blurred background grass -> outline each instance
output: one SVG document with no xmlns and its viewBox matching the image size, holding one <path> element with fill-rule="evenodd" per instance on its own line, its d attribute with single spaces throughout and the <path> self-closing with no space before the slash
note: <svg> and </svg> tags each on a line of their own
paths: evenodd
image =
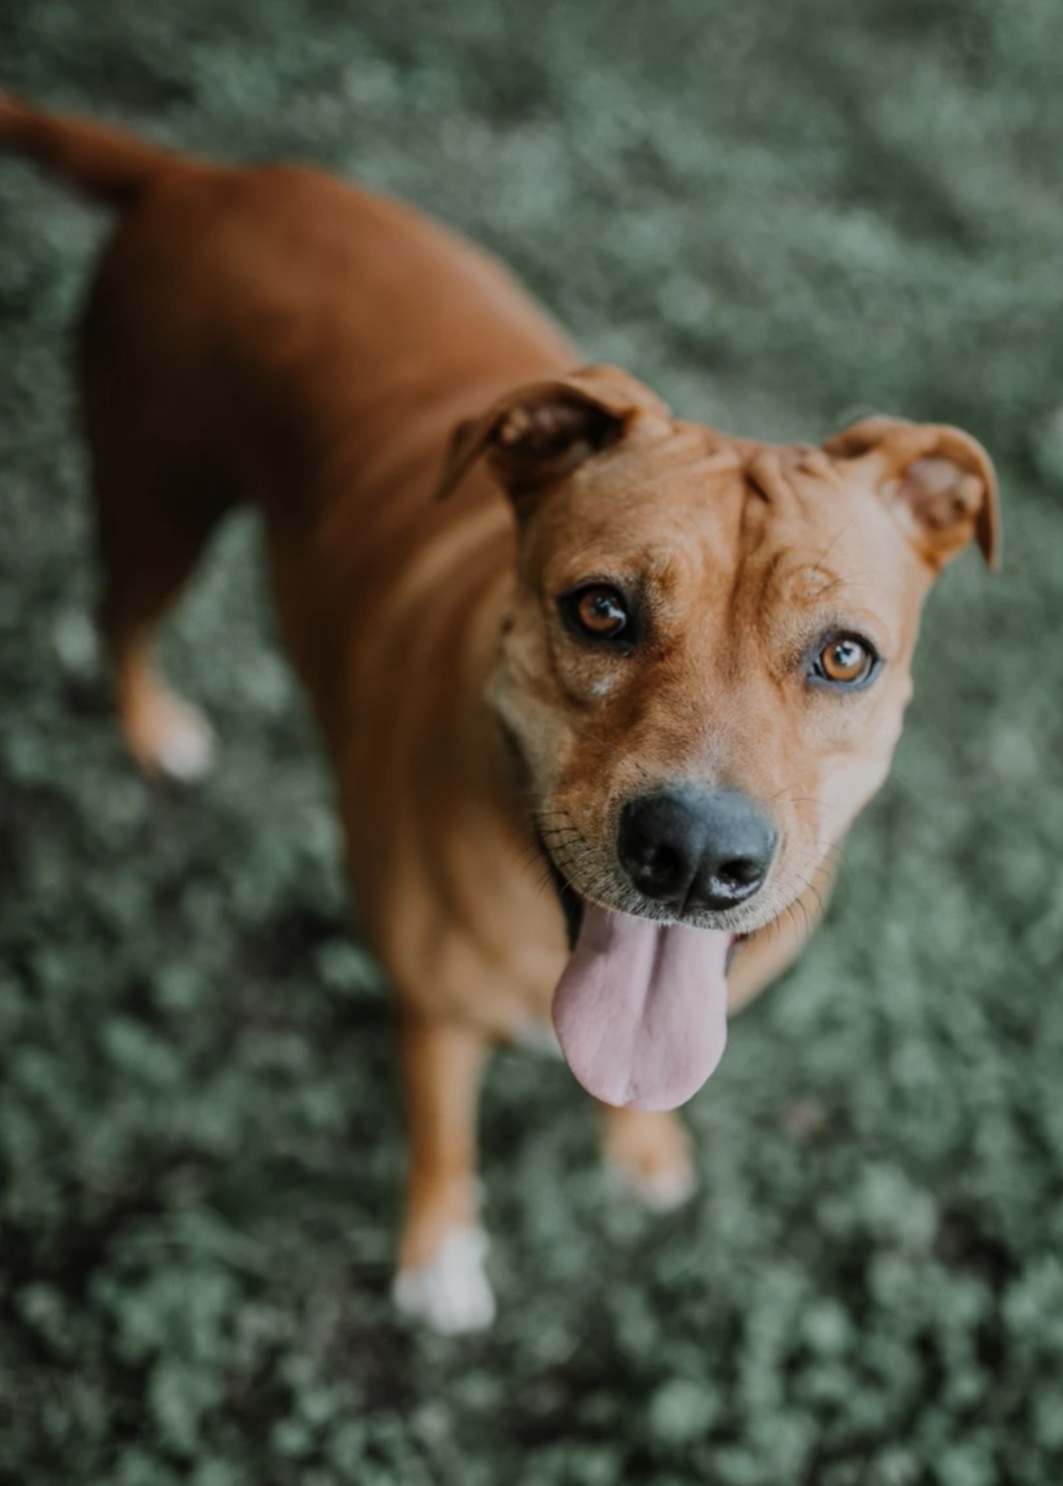
<svg viewBox="0 0 1063 1486">
<path fill-rule="evenodd" d="M 591 1110 L 562 1067 L 508 1052 L 494 1061 L 484 1107 L 485 1180 L 502 1321 L 488 1338 L 456 1344 L 402 1331 L 385 1300 L 402 1169 L 390 997 L 348 929 L 337 835 L 321 753 L 277 647 L 251 523 L 228 528 L 167 641 L 172 669 L 220 725 L 224 766 L 196 795 L 143 783 L 121 753 L 91 632 L 94 577 L 71 373 L 72 326 L 106 222 L 11 161 L 0 164 L 0 1480 L 27 1486 L 288 1486 L 525 1482 L 529 1486 L 1057 1486 L 1063 1471 L 1063 1005 L 1057 992 L 1063 945 L 1060 613 L 1063 536 L 1063 18 L 1056 0 L 579 1 L 450 0 L 186 0 L 170 7 L 123 0 L 0 0 L 0 80 L 50 104 L 99 113 L 176 144 L 244 159 L 297 155 L 410 197 L 501 251 L 595 356 L 626 363 L 691 415 L 760 436 L 818 437 L 868 407 L 964 424 L 985 441 L 1002 466 L 1008 567 L 993 581 L 967 556 L 933 600 L 919 657 L 916 698 L 892 783 L 856 832 L 831 922 L 799 970 L 737 1024 L 723 1069 L 691 1107 L 703 1193 L 683 1214 L 651 1221 L 611 1197 L 598 1169 Z"/>
</svg>

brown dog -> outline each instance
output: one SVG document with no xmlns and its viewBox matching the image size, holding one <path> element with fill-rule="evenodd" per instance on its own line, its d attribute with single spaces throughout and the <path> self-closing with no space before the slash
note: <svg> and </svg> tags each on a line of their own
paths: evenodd
<svg viewBox="0 0 1063 1486">
<path fill-rule="evenodd" d="M 83 381 L 104 571 L 102 626 L 114 660 L 121 725 L 142 768 L 191 777 L 209 763 L 210 730 L 149 668 L 149 642 L 219 519 L 236 499 L 251 499 L 264 513 L 272 578 L 287 645 L 311 697 L 337 770 L 352 879 L 370 938 L 402 996 L 404 1062 L 412 1156 L 396 1298 L 443 1330 L 482 1326 L 492 1317 L 474 1183 L 476 1084 L 487 1044 L 555 1027 L 573 1073 L 606 1107 L 606 1152 L 651 1203 L 678 1202 L 692 1186 L 685 1138 L 671 1111 L 710 1075 L 724 1047 L 727 1014 L 790 964 L 820 908 L 834 853 L 855 816 L 884 780 L 901 725 L 921 603 L 940 567 L 975 536 L 990 563 L 998 551 L 994 473 L 982 447 L 959 430 L 871 417 L 822 446 L 770 447 L 679 420 L 640 382 L 610 367 L 574 369 L 577 354 L 495 261 L 407 208 L 300 168 L 233 170 L 176 157 L 106 130 L 0 99 L 0 138 L 126 214 L 102 261 L 84 323 Z M 547 866 L 559 891 L 540 891 Z"/>
</svg>

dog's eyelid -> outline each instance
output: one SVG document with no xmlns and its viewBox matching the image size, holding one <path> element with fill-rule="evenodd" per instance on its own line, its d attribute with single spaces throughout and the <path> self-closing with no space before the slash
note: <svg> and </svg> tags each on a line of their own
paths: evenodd
<svg viewBox="0 0 1063 1486">
<path fill-rule="evenodd" d="M 638 590 L 637 584 L 629 575 L 606 570 L 596 571 L 592 570 L 579 573 L 558 585 L 557 592 L 559 596 L 575 593 L 590 587 L 600 586 L 614 588 L 628 596 L 634 597 Z"/>
<path fill-rule="evenodd" d="M 626 576 L 604 573 L 584 574 L 544 594 L 547 601 L 557 605 L 563 605 L 577 599 L 583 593 L 591 589 L 613 590 L 618 594 L 632 617 L 645 608 L 644 595 L 640 584 Z"/>
<path fill-rule="evenodd" d="M 838 613 L 821 618 L 814 631 L 809 635 L 805 653 L 814 653 L 835 640 L 852 638 L 867 646 L 874 656 L 878 665 L 885 664 L 897 650 L 889 633 L 869 615 L 845 615 Z"/>
<path fill-rule="evenodd" d="M 822 647 L 844 640 L 853 640 L 865 647 L 877 663 L 883 661 L 883 651 L 873 635 L 864 626 L 842 625 L 824 631 L 822 637 Z"/>
</svg>

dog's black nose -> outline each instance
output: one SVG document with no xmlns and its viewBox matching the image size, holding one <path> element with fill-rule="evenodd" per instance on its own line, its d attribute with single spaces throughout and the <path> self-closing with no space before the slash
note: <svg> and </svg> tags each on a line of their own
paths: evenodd
<svg viewBox="0 0 1063 1486">
<path fill-rule="evenodd" d="M 630 800 L 621 811 L 618 839 L 618 858 L 636 888 L 645 896 L 681 912 L 695 910 L 726 910 L 746 901 L 761 887 L 772 863 L 779 836 L 762 808 L 748 796 L 736 791 L 687 785 Z"/>
</svg>

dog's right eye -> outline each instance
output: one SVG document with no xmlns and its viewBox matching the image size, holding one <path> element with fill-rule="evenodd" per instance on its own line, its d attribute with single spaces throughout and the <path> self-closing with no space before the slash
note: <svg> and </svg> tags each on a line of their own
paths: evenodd
<svg viewBox="0 0 1063 1486">
<path fill-rule="evenodd" d="M 580 636 L 595 641 L 627 640 L 630 636 L 631 618 L 627 601 L 617 588 L 604 584 L 593 584 L 574 591 L 562 599 L 562 610 L 569 627 Z"/>
</svg>

